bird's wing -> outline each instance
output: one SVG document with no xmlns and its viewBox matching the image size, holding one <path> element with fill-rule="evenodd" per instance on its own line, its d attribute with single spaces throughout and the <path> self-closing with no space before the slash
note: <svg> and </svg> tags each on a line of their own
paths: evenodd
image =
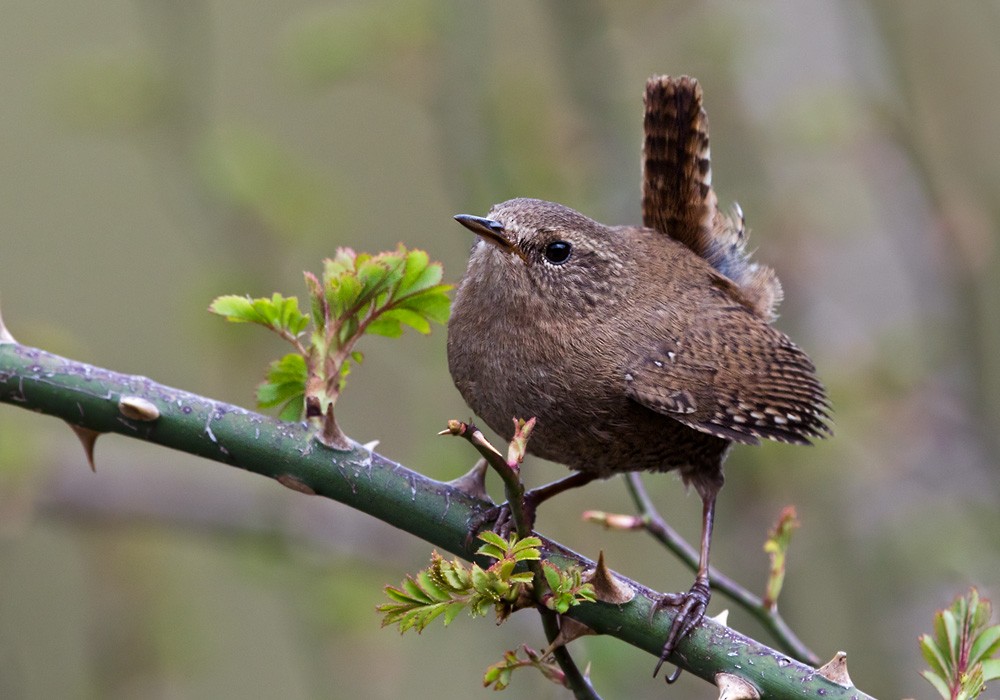
<svg viewBox="0 0 1000 700">
<path fill-rule="evenodd" d="M 742 305 L 714 305 L 693 315 L 693 322 L 680 332 L 666 331 L 656 334 L 658 341 L 649 353 L 637 359 L 626 371 L 625 377 L 628 395 L 632 400 L 697 430 L 740 443 L 757 444 L 760 438 L 803 444 L 829 433 L 829 405 L 811 360 L 788 337 L 762 321 Z"/>
</svg>

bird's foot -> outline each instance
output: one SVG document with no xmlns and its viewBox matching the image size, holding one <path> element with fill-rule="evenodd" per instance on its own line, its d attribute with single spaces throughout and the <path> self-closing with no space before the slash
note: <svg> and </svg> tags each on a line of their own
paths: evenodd
<svg viewBox="0 0 1000 700">
<path fill-rule="evenodd" d="M 703 618 L 710 599 L 710 592 L 708 581 L 698 579 L 687 593 L 679 594 L 667 594 L 662 597 L 653 605 L 651 616 L 664 607 L 674 607 L 678 608 L 654 671 L 654 678 L 657 674 L 661 666 L 676 649 L 678 645 Z M 668 683 L 674 682 L 680 674 L 679 667 L 666 679 Z"/>
<path fill-rule="evenodd" d="M 472 518 L 469 522 L 467 542 L 470 546 L 478 533 L 488 529 L 494 532 L 504 539 L 508 539 L 512 533 L 517 531 L 516 523 L 509 501 L 487 509 Z M 519 510 L 526 521 L 529 531 L 533 529 L 537 506 L 537 500 L 532 490 L 524 494 Z"/>
</svg>

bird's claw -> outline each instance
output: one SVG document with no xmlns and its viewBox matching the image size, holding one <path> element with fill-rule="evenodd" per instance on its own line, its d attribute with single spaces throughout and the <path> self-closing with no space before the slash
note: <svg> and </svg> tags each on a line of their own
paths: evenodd
<svg viewBox="0 0 1000 700">
<path fill-rule="evenodd" d="M 687 593 L 678 595 L 669 594 L 663 597 L 654 604 L 653 613 L 665 606 L 679 607 L 671 626 L 653 674 L 655 678 L 663 663 L 673 654 L 679 644 L 703 618 L 710 599 L 710 589 L 707 581 L 697 580 Z M 667 682 L 671 683 L 676 680 L 680 672 L 679 668 L 667 678 Z"/>
<path fill-rule="evenodd" d="M 478 533 L 488 529 L 494 532 L 504 539 L 508 539 L 512 533 L 517 531 L 516 525 L 509 502 L 488 508 L 472 518 L 469 522 L 466 544 L 470 546 Z M 529 530 L 533 529 L 537 506 L 538 505 L 537 496 L 534 492 L 529 491 L 524 494 L 521 511 L 527 519 Z"/>
</svg>

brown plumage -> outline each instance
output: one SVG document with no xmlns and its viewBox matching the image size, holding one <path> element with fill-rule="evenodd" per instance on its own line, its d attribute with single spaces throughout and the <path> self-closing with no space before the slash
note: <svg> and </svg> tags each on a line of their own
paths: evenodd
<svg viewBox="0 0 1000 700">
<path fill-rule="evenodd" d="M 452 379 L 470 406 L 493 430 L 510 440 L 514 417 L 538 419 L 527 451 L 564 464 L 579 474 L 564 480 L 569 487 L 622 472 L 679 470 L 684 481 L 696 489 L 705 504 L 701 564 L 694 588 L 685 596 L 664 650 L 663 659 L 701 618 L 708 601 L 708 553 L 715 497 L 723 483 L 722 461 L 732 442 L 755 444 L 762 438 L 804 444 L 827 433 L 827 401 L 808 356 L 769 323 L 781 289 L 772 270 L 750 263 L 743 251 L 742 217 L 737 221 L 719 214 L 710 184 L 707 126 L 696 81 L 651 80 L 647 97 L 646 180 L 643 199 L 646 227 L 608 227 L 564 206 L 535 199 L 514 199 L 495 206 L 485 218 L 459 215 L 458 220 L 479 235 L 454 301 L 449 327 L 448 356 Z M 549 487 L 538 497 L 540 501 L 563 489 Z"/>
<path fill-rule="evenodd" d="M 742 293 L 742 302 L 765 320 L 774 320 L 774 310 L 782 298 L 782 288 L 772 269 L 750 261 L 745 251 L 746 233 L 742 212 L 737 205 L 732 218 L 721 212 L 711 182 L 710 154 L 707 116 L 702 106 L 702 90 L 697 81 L 687 76 L 676 78 L 657 76 L 647 80 L 645 97 L 642 210 L 644 225 L 665 233 L 689 248 L 737 284 Z"/>
</svg>

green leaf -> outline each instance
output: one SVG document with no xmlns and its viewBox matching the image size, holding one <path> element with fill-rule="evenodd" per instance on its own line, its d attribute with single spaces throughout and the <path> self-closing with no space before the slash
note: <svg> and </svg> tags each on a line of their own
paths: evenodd
<svg viewBox="0 0 1000 700">
<path fill-rule="evenodd" d="M 415 611 L 417 620 L 416 625 L 418 632 L 423 630 L 431 622 L 445 611 L 447 603 L 439 603 L 434 605 L 424 608 L 419 611 Z"/>
<path fill-rule="evenodd" d="M 368 258 L 359 255 L 357 266 L 357 276 L 362 285 L 362 292 L 359 298 L 359 302 L 366 305 L 388 290 L 399 281 L 403 274 L 403 267 L 404 261 L 400 255 L 391 253 L 381 253 L 376 256 Z"/>
<path fill-rule="evenodd" d="M 406 255 L 405 270 L 398 287 L 397 294 L 400 298 L 420 292 L 440 283 L 443 273 L 442 266 L 438 263 L 429 264 L 429 259 L 427 253 L 421 250 L 412 250 Z"/>
<path fill-rule="evenodd" d="M 477 535 L 478 539 L 482 540 L 487 543 L 494 545 L 502 550 L 506 550 L 507 545 L 507 541 L 494 532 L 489 530 L 485 530 Z"/>
<path fill-rule="evenodd" d="M 478 535 L 479 539 L 483 540 L 485 544 L 480 546 L 476 553 L 485 556 L 500 560 L 506 557 L 508 543 L 497 534 L 491 531 L 485 531 Z"/>
<path fill-rule="evenodd" d="M 440 601 L 446 601 L 450 599 L 449 594 L 440 587 L 434 579 L 431 572 L 427 570 L 422 570 L 417 575 L 417 582 L 421 590 L 425 592 L 430 599 Z"/>
<path fill-rule="evenodd" d="M 384 590 L 387 596 L 399 603 L 408 604 L 414 602 L 411 597 L 401 590 L 391 586 L 386 586 Z M 384 605 L 379 608 L 390 608 L 395 609 L 395 606 L 388 605 Z"/>
<path fill-rule="evenodd" d="M 276 306 L 280 306 L 280 327 L 286 330 L 294 336 L 298 336 L 309 325 L 309 317 L 301 312 L 298 306 L 298 301 L 296 297 L 290 297 L 283 300 L 280 295 L 276 294 L 271 299 Z"/>
<path fill-rule="evenodd" d="M 297 297 L 286 298 L 276 292 L 271 299 L 242 297 L 234 295 L 227 295 L 216 298 L 209 307 L 209 311 L 220 315 L 233 322 L 250 322 L 259 324 L 277 331 L 283 331 L 293 336 L 298 336 L 308 324 L 309 318 L 299 311 Z"/>
<path fill-rule="evenodd" d="M 1000 650 L 1000 625 L 995 625 L 985 629 L 976 639 L 972 645 L 969 657 L 969 664 L 972 665 L 982 660 L 988 659 Z"/>
<path fill-rule="evenodd" d="M 258 386 L 257 393 L 258 407 L 267 408 L 284 404 L 279 414 L 282 420 L 300 420 L 304 410 L 304 397 L 308 373 L 305 360 L 298 353 L 291 353 L 271 363 L 265 382 Z"/>
<path fill-rule="evenodd" d="M 446 584 L 452 589 L 458 591 L 464 591 L 471 589 L 471 574 L 457 563 L 453 565 L 447 562 L 443 562 L 440 568 L 440 573 Z"/>
<path fill-rule="evenodd" d="M 541 553 L 539 548 L 541 545 L 541 540 L 536 537 L 528 537 L 514 543 L 507 555 L 513 557 L 515 561 L 537 560 L 541 559 Z"/>
<path fill-rule="evenodd" d="M 272 362 L 268 374 L 268 380 L 275 383 L 285 383 L 298 382 L 302 383 L 304 390 L 304 383 L 307 377 L 307 368 L 305 360 L 299 353 L 289 353 L 276 361 Z"/>
<path fill-rule="evenodd" d="M 344 273 L 356 270 L 356 260 L 357 256 L 353 249 L 346 247 L 338 247 L 334 257 L 325 259 L 322 277 L 325 285 L 330 279 L 341 277 Z"/>
<path fill-rule="evenodd" d="M 232 322 L 263 322 L 254 310 L 251 299 L 245 296 L 231 295 L 224 295 L 213 300 L 209 307 L 209 311 L 223 317 Z"/>
<path fill-rule="evenodd" d="M 957 700 L 971 700 L 976 697 L 982 692 L 984 683 L 981 665 L 977 665 L 968 672 L 962 675 L 961 682 L 961 691 L 957 696 Z"/>
<path fill-rule="evenodd" d="M 468 603 L 470 615 L 473 617 L 477 617 L 484 616 L 489 609 L 493 606 L 495 600 L 495 596 L 486 596 L 478 595 L 471 598 Z"/>
<path fill-rule="evenodd" d="M 383 312 L 378 318 L 378 320 L 389 319 L 397 321 L 407 325 L 413 328 L 422 334 L 428 334 L 432 331 L 430 324 L 423 315 L 406 308 L 396 308 Z"/>
<path fill-rule="evenodd" d="M 362 292 L 362 284 L 357 277 L 345 272 L 341 275 L 326 280 L 326 299 L 331 311 L 331 315 L 337 320 L 343 320 L 347 314 L 355 308 L 358 299 Z"/>
<path fill-rule="evenodd" d="M 981 662 L 982 673 L 984 682 L 988 682 L 1000 679 L 1000 659 L 988 659 Z"/>
<path fill-rule="evenodd" d="M 492 591 L 490 578 L 486 571 L 474 563 L 471 572 L 471 581 L 473 589 L 480 593 Z"/>
<path fill-rule="evenodd" d="M 446 606 L 444 613 L 443 624 L 446 626 L 450 624 L 458 614 L 465 606 L 464 601 L 455 601 Z"/>
<path fill-rule="evenodd" d="M 945 678 L 949 676 L 948 665 L 946 658 L 942 654 L 934 639 L 929 634 L 923 634 L 919 639 L 919 645 L 923 656 L 932 671 Z"/>
<path fill-rule="evenodd" d="M 950 652 L 952 658 L 956 658 L 959 645 L 959 640 L 958 623 L 955 616 L 951 610 L 943 610 L 939 618 L 940 623 L 938 624 L 939 643 L 943 642 L 943 646 Z"/>
<path fill-rule="evenodd" d="M 329 318 L 329 308 L 323 286 L 315 275 L 309 272 L 304 272 L 304 276 L 307 289 L 310 299 L 310 307 L 314 326 L 320 335 L 324 334 Z"/>
<path fill-rule="evenodd" d="M 304 395 L 304 386 L 291 383 L 287 383 L 275 384 L 270 382 L 266 382 L 259 385 L 257 391 L 257 399 L 258 407 L 263 408 L 269 408 L 283 404 L 299 396 Z"/>
<path fill-rule="evenodd" d="M 403 329 L 399 320 L 386 316 L 384 314 L 375 318 L 369 322 L 366 329 L 368 333 L 389 337 L 398 337 L 402 335 Z"/>
<path fill-rule="evenodd" d="M 559 570 L 555 567 L 547 564 L 543 564 L 543 572 L 547 583 L 551 591 L 556 592 L 560 590 L 561 578 Z"/>
<path fill-rule="evenodd" d="M 409 309 L 436 323 L 443 324 L 447 323 L 450 312 L 451 301 L 446 292 L 452 289 L 452 285 L 438 285 L 398 300 L 398 307 Z"/>
<path fill-rule="evenodd" d="M 945 680 L 933 672 L 925 670 L 921 672 L 921 676 L 926 679 L 945 700 L 949 700 L 951 697 L 951 692 Z"/>
<path fill-rule="evenodd" d="M 397 291 L 398 295 L 403 295 L 411 291 L 419 291 L 413 288 L 416 281 L 425 271 L 429 263 L 429 257 L 426 252 L 418 249 L 414 249 L 405 253 L 404 273 L 400 280 Z M 399 252 L 403 252 L 401 247 Z"/>
<path fill-rule="evenodd" d="M 434 601 L 420 588 L 420 586 L 409 575 L 402 583 L 404 591 L 415 601 L 426 604 Z"/>
</svg>

